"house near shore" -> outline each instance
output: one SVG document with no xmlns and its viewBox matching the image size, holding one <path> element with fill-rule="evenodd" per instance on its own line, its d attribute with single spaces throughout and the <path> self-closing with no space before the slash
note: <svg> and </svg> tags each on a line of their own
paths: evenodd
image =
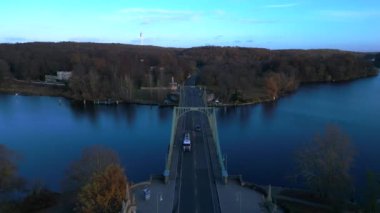
<svg viewBox="0 0 380 213">
<path fill-rule="evenodd" d="M 57 80 L 64 81 L 68 81 L 71 77 L 72 76 L 72 72 L 70 71 L 57 71 Z"/>
<path fill-rule="evenodd" d="M 62 82 L 66 82 L 71 78 L 72 74 L 72 72 L 70 71 L 57 71 L 57 75 L 45 75 L 45 83 L 53 83 Z"/>
</svg>

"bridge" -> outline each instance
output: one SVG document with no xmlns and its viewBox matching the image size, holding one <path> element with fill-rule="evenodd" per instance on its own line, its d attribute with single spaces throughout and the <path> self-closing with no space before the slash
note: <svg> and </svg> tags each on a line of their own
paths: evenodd
<svg viewBox="0 0 380 213">
<path fill-rule="evenodd" d="M 225 168 L 219 143 L 218 133 L 216 119 L 215 108 L 207 107 L 206 94 L 205 90 L 194 86 L 185 86 L 180 88 L 180 100 L 179 107 L 174 107 L 173 112 L 172 131 L 168 156 L 164 173 L 165 183 L 175 182 L 175 193 L 174 208 L 179 212 L 220 212 L 220 207 L 217 192 L 216 185 L 227 181 L 228 174 Z M 192 147 L 191 152 L 184 152 L 182 148 L 183 137 L 185 133 L 190 133 L 192 142 Z M 200 129 L 196 129 L 197 125 Z"/>
<path fill-rule="evenodd" d="M 235 211 L 246 212 L 256 212 L 261 211 L 259 203 L 262 202 L 262 195 L 253 190 L 242 186 L 242 181 L 231 181 L 227 171 L 219 143 L 219 139 L 216 118 L 216 109 L 212 107 L 207 107 L 206 91 L 202 88 L 194 86 L 194 79 L 189 79 L 184 86 L 180 87 L 180 98 L 178 107 L 174 107 L 173 112 L 171 135 L 165 167 L 162 176 L 152 176 L 150 180 L 146 182 L 138 184 L 132 187 L 137 201 L 137 212 L 178 212 L 182 213 L 207 212 L 231 212 Z M 189 133 L 191 140 L 191 151 L 184 152 L 182 143 L 185 133 Z M 151 196 L 147 197 L 143 190 L 149 190 Z"/>
</svg>

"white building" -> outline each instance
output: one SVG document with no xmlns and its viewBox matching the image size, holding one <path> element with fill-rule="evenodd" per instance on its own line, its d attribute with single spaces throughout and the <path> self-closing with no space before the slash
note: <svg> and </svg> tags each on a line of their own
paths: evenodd
<svg viewBox="0 0 380 213">
<path fill-rule="evenodd" d="M 72 74 L 72 72 L 68 71 L 57 71 L 57 80 L 63 81 L 67 81 L 71 78 Z"/>
</svg>

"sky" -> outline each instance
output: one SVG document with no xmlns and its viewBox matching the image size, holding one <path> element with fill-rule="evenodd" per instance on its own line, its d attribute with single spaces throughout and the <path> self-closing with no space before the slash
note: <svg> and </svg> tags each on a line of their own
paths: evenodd
<svg viewBox="0 0 380 213">
<path fill-rule="evenodd" d="M 140 44 L 140 33 L 142 33 L 143 44 L 170 47 L 188 47 L 209 45 L 224 46 L 259 47 L 273 49 L 314 49 L 319 48 L 338 49 L 358 51 L 380 51 L 380 0 L 374 0 L 201 0 L 186 1 L 174 0 L 23 0 L 0 0 L 0 43 L 10 43 L 40 41 L 51 41 L 55 42 L 64 41 Z"/>
</svg>

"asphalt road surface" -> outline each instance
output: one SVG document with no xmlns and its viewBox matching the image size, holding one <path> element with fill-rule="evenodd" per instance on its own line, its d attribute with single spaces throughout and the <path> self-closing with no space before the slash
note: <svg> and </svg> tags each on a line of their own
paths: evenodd
<svg viewBox="0 0 380 213">
<path fill-rule="evenodd" d="M 173 212 L 187 213 L 206 212 L 204 213 L 216 212 L 220 212 L 220 207 L 217 195 L 215 180 L 210 157 L 210 147 L 207 143 L 211 142 L 212 138 L 208 138 L 210 134 L 206 131 L 210 131 L 207 116 L 199 112 L 188 112 L 179 120 L 176 135 L 177 133 L 176 142 L 181 146 L 184 135 L 186 132 L 190 133 L 191 143 L 192 147 L 190 152 L 184 152 L 180 149 L 180 154 L 177 172 L 176 189 L 176 197 L 177 201 Z M 201 107 L 205 106 L 203 102 L 200 89 L 193 87 L 185 87 L 181 102 L 181 107 Z M 187 82 L 187 86 L 194 85 L 194 79 L 189 79 Z M 200 131 L 196 131 L 196 125 L 201 126 Z"/>
</svg>

